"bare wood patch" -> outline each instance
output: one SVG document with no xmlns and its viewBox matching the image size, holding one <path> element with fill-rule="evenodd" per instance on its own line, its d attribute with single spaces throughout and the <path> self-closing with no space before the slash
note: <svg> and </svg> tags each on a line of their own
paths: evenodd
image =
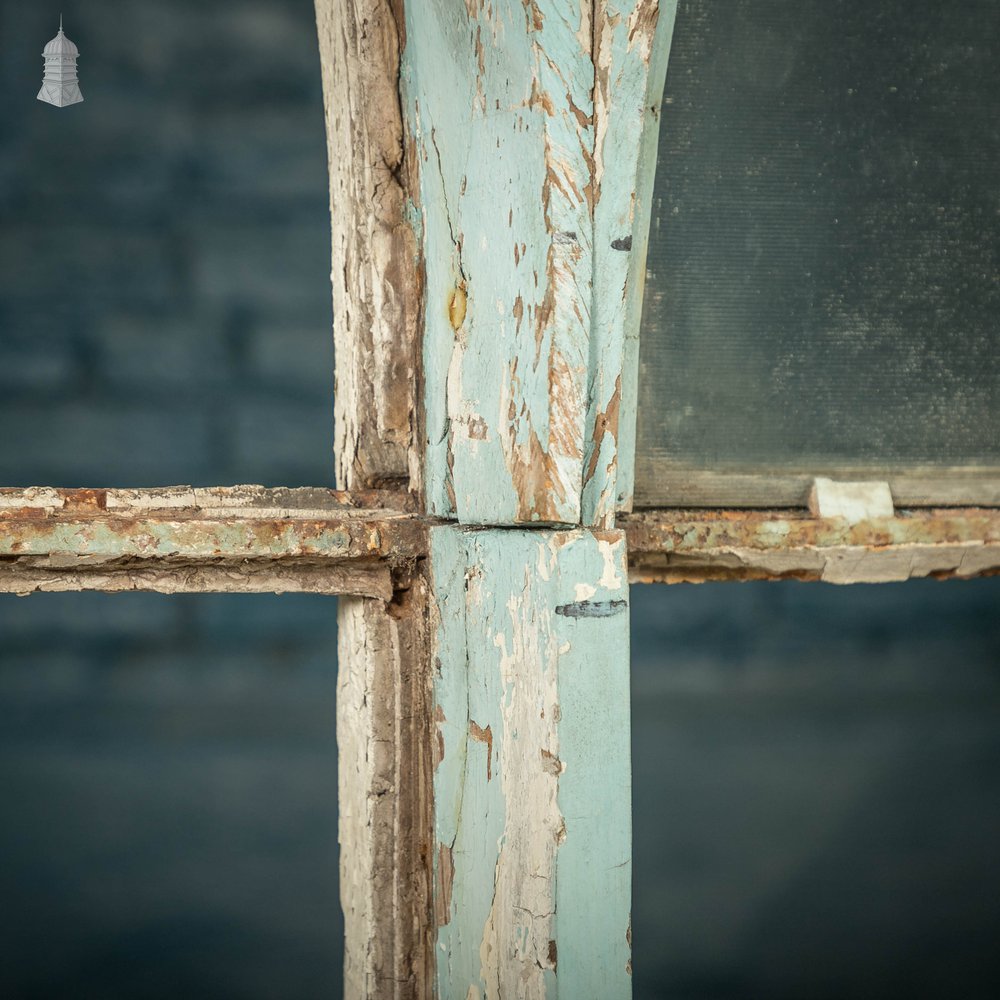
<svg viewBox="0 0 1000 1000">
<path fill-rule="evenodd" d="M 587 345 L 590 334 L 591 233 L 592 87 L 590 4 L 547 0 L 522 4 L 408 5 L 403 77 L 408 125 L 421 163 L 421 228 L 427 285 L 423 348 L 426 418 L 425 487 L 429 511 L 469 523 L 579 522 L 585 412 Z"/>
</svg>

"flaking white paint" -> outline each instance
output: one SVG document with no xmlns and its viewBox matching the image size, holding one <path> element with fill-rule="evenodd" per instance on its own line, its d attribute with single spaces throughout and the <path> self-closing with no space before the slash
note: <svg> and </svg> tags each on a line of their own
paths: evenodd
<svg viewBox="0 0 1000 1000">
<path fill-rule="evenodd" d="M 552 612 L 537 603 L 530 572 L 525 573 L 524 590 L 508 600 L 510 645 L 507 628 L 494 634 L 494 644 L 499 652 L 499 669 L 505 696 L 502 705 L 504 753 L 500 776 L 504 797 L 509 806 L 496 867 L 493 902 L 480 947 L 482 981 L 486 982 L 486 1000 L 506 1000 L 517 997 L 527 1000 L 544 1000 L 546 993 L 546 970 L 554 970 L 547 942 L 554 940 L 556 851 L 563 821 L 557 800 L 559 768 L 548 765 L 558 761 L 558 646 L 546 620 Z"/>
</svg>

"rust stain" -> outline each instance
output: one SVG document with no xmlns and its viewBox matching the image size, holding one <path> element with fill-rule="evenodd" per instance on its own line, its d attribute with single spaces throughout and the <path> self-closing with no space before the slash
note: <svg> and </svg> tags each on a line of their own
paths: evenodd
<svg viewBox="0 0 1000 1000">
<path fill-rule="evenodd" d="M 692 550 L 721 545 L 747 547 L 763 551 L 779 551 L 791 548 L 829 548 L 847 545 L 876 549 L 908 544 L 959 544 L 973 542 L 1000 543 L 1000 511 L 977 509 L 928 509 L 917 512 L 900 511 L 895 518 L 850 524 L 814 518 L 805 510 L 759 511 L 737 510 L 664 510 L 623 516 L 631 548 L 636 551 Z"/>
<path fill-rule="evenodd" d="M 0 510 L 0 520 L 43 520 L 51 516 L 53 512 L 46 508 L 40 507 L 22 507 L 20 508 L 12 508 Z"/>
<path fill-rule="evenodd" d="M 76 489 L 66 491 L 62 493 L 65 511 L 105 510 L 107 505 L 107 489 Z"/>
<path fill-rule="evenodd" d="M 668 583 L 766 579 L 825 580 L 838 557 L 847 555 L 855 570 L 840 568 L 836 582 L 848 582 L 852 574 L 863 580 L 884 568 L 893 580 L 915 575 L 957 577 L 992 575 L 1000 571 L 1000 512 L 979 510 L 928 510 L 899 512 L 895 518 L 852 524 L 814 518 L 806 511 L 669 510 L 623 516 L 622 521 L 629 542 L 629 570 L 632 581 Z M 978 560 L 974 568 L 965 565 L 966 554 L 975 553 Z M 925 561 L 937 558 L 938 566 Z M 988 554 L 997 549 L 995 561 Z"/>
<path fill-rule="evenodd" d="M 493 736 L 490 724 L 483 730 L 475 721 L 470 721 L 469 726 L 469 731 L 470 735 L 473 739 L 486 745 L 487 749 L 487 781 L 491 781 L 492 775 Z"/>
</svg>

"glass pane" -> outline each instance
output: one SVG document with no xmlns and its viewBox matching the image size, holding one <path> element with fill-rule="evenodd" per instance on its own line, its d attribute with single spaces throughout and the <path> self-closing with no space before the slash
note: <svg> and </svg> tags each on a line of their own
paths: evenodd
<svg viewBox="0 0 1000 1000">
<path fill-rule="evenodd" d="M 329 202 L 320 67 L 313 0 L 213 0 L 207 3 L 92 3 L 63 6 L 65 34 L 79 49 L 78 73 L 84 103 L 59 108 L 35 99 L 43 80 L 42 48 L 58 33 L 60 6 L 31 2 L 2 4 L 3 54 L 0 73 L 0 370 L 0 480 L 4 485 L 119 486 L 248 482 L 275 485 L 333 485 L 333 366 Z"/>
<path fill-rule="evenodd" d="M 873 474 L 926 466 L 1000 466 L 998 314 L 1000 310 L 1000 6 L 993 0 L 966 3 L 797 0 L 681 0 L 663 107 L 642 331 L 639 423 L 640 495 L 657 493 L 652 471 L 673 468 L 727 472 L 872 470 Z"/>
<path fill-rule="evenodd" d="M 635 1000 L 946 1000 L 1000 995 L 1000 680 L 999 578 L 947 584 L 924 580 L 876 587 L 824 587 L 790 582 L 632 588 L 634 857 L 633 931 Z"/>
<path fill-rule="evenodd" d="M 336 698 L 336 601 L 320 595 L 187 595 L 64 593 L 22 599 L 0 594 L 0 788 L 4 793 L 0 835 L 0 997 L 11 998 L 134 998 L 337 1000 L 342 995 L 343 923 L 338 896 Z"/>
</svg>

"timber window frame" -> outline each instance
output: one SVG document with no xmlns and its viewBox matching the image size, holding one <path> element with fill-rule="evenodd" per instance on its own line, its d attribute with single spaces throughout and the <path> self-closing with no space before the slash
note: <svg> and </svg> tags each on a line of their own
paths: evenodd
<svg viewBox="0 0 1000 1000">
<path fill-rule="evenodd" d="M 628 583 L 794 578 L 844 583 L 981 575 L 1000 571 L 1000 510 L 917 509 L 853 523 L 797 510 L 632 510 L 639 319 L 658 115 L 677 0 L 532 0 L 524 4 L 425 4 L 402 0 L 315 0 L 325 90 L 332 216 L 338 491 L 313 489 L 0 490 L 0 591 L 23 594 L 51 590 L 309 592 L 339 595 L 338 726 L 340 760 L 341 894 L 346 920 L 345 990 L 348 997 L 466 997 L 488 977 L 495 997 L 530 979 L 544 996 L 582 997 L 583 984 L 607 998 L 630 996 L 628 683 L 620 662 L 628 641 Z M 587 727 L 599 708 L 608 739 L 604 744 Z M 524 750 L 519 731 L 540 742 Z"/>
</svg>

